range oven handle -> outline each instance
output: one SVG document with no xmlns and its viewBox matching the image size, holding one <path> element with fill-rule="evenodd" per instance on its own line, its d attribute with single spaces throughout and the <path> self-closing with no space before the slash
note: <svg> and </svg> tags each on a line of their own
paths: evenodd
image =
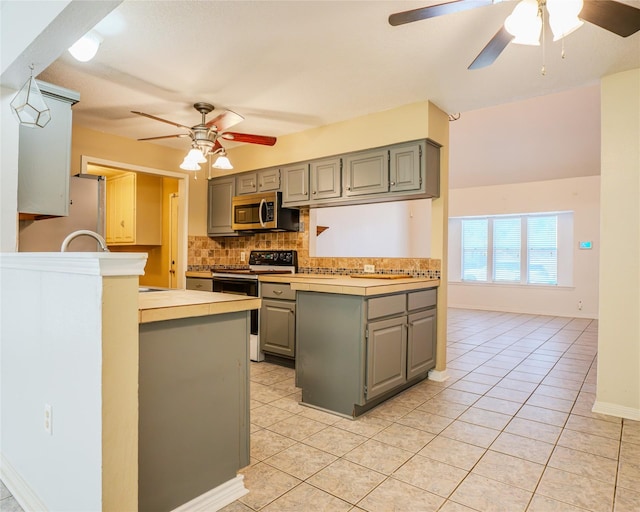
<svg viewBox="0 0 640 512">
<path fill-rule="evenodd" d="M 263 209 L 266 205 L 266 201 L 265 198 L 262 198 L 260 202 L 259 209 L 259 221 L 261 225 L 264 229 L 265 226 L 265 223 L 263 219 Z"/>
</svg>

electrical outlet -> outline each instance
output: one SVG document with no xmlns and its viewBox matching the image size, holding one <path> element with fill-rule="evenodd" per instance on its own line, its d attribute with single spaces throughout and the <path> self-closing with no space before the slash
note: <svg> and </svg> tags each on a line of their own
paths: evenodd
<svg viewBox="0 0 640 512">
<path fill-rule="evenodd" d="M 240 260 L 241 262 L 245 262 L 246 260 L 246 254 L 243 250 L 241 253 L 240 251 Z"/>
<path fill-rule="evenodd" d="M 578 303 L 577 308 L 578 306 L 578 310 L 582 310 L 583 305 L 583 301 L 581 300 L 579 300 Z"/>
<path fill-rule="evenodd" d="M 302 221 L 299 222 L 299 227 L 298 231 L 300 232 L 304 232 L 304 222 Z"/>
<path fill-rule="evenodd" d="M 375 271 L 375 266 L 370 264 L 365 264 L 364 267 L 364 272 L 367 273 L 374 273 Z"/>
<path fill-rule="evenodd" d="M 44 411 L 44 427 L 46 432 L 50 435 L 52 435 L 52 406 L 49 404 L 45 404 Z"/>
</svg>

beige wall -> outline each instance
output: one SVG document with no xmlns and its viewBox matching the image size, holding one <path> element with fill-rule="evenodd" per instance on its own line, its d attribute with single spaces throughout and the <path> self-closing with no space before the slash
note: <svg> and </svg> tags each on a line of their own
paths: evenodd
<svg viewBox="0 0 640 512">
<path fill-rule="evenodd" d="M 597 397 L 593 411 L 640 420 L 640 68 L 606 77 L 602 81 L 601 97 L 602 107 L 602 133 L 600 282 Z"/>
</svg>

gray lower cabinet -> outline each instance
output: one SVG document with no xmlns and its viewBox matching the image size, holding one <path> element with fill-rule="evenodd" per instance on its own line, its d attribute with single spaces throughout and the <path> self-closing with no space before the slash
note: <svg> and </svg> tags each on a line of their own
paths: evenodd
<svg viewBox="0 0 640 512">
<path fill-rule="evenodd" d="M 170 511 L 235 478 L 239 469 L 249 464 L 249 400 L 248 351 L 250 328 L 250 312 L 237 312 L 217 315 L 179 319 L 139 324 L 139 374 L 138 511 Z"/>
<path fill-rule="evenodd" d="M 301 291 L 297 292 L 296 330 L 297 342 L 296 366 L 298 386 L 302 388 L 302 403 L 350 417 L 355 417 L 409 386 L 425 378 L 429 370 L 435 367 L 436 323 L 436 287 L 368 298 L 359 296 Z"/>
<path fill-rule="evenodd" d="M 371 399 L 405 383 L 407 378 L 406 364 L 407 358 L 407 327 L 405 318 L 401 317 L 370 323 L 367 327 L 367 369 L 365 394 L 367 399 Z"/>
<path fill-rule="evenodd" d="M 80 94 L 51 84 L 38 81 L 44 99 L 50 110 L 51 120 L 42 128 L 19 127 L 18 185 L 18 212 L 37 215 L 67 216 L 69 212 L 69 187 L 71 152 L 72 111 L 70 107 L 79 100 Z"/>
<path fill-rule="evenodd" d="M 296 314 L 295 291 L 292 291 L 289 284 L 271 283 L 262 283 L 261 288 L 262 304 L 260 312 L 260 347 L 263 352 L 295 359 L 296 335 L 295 327 L 296 323 Z"/>
<path fill-rule="evenodd" d="M 437 333 L 436 326 L 436 308 L 415 313 L 408 315 L 407 360 L 407 379 L 411 379 L 435 367 L 435 360 L 436 352 L 435 350 Z"/>
<path fill-rule="evenodd" d="M 213 292 L 213 279 L 211 278 L 190 277 L 186 277 L 186 290 L 204 291 Z"/>
<path fill-rule="evenodd" d="M 232 229 L 232 199 L 235 194 L 236 180 L 234 177 L 224 177 L 209 180 L 208 185 L 208 200 L 207 233 L 209 237 L 226 236 L 236 236 L 239 234 Z"/>
</svg>

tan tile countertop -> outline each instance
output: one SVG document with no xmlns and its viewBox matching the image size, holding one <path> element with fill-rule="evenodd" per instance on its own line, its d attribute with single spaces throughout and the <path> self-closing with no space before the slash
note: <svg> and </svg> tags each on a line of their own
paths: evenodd
<svg viewBox="0 0 640 512">
<path fill-rule="evenodd" d="M 285 283 L 291 283 L 291 290 L 302 291 L 309 291 L 350 295 L 371 296 L 436 287 L 440 285 L 439 279 L 417 278 L 385 279 L 372 279 L 354 278 L 347 276 L 335 276 L 323 274 L 316 275 L 310 274 L 292 274 L 290 275 L 277 275 L 259 276 L 260 282 Z"/>
<path fill-rule="evenodd" d="M 186 271 L 185 275 L 187 276 L 185 277 L 206 278 L 211 278 L 212 276 L 212 271 L 210 270 L 208 271 Z"/>
<path fill-rule="evenodd" d="M 139 323 L 143 323 L 200 316 L 204 316 L 259 309 L 261 305 L 260 298 L 219 293 L 188 290 L 164 290 L 139 293 Z"/>
</svg>

